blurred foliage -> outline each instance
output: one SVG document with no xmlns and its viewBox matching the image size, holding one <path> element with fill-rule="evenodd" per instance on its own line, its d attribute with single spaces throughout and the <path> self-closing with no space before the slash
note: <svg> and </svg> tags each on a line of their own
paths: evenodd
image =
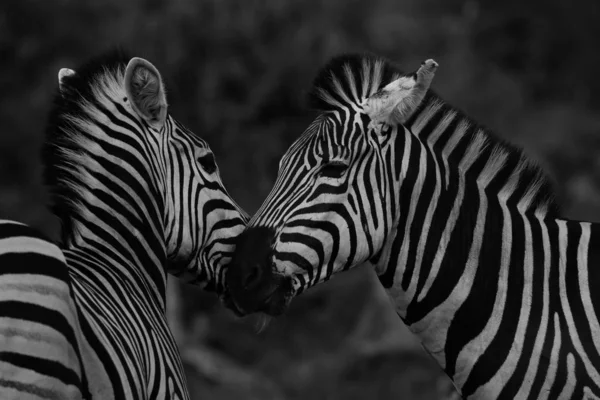
<svg viewBox="0 0 600 400">
<path fill-rule="evenodd" d="M 315 115 L 305 108 L 304 96 L 316 71 L 327 59 L 341 52 L 366 51 L 387 56 L 412 71 L 426 58 L 435 58 L 441 66 L 433 86 L 443 97 L 507 139 L 524 147 L 555 177 L 558 197 L 569 217 L 600 221 L 600 119 L 596 114 L 600 100 L 595 94 L 600 88 L 600 58 L 596 50 L 596 39 L 600 34 L 600 4 L 595 0 L 498 1 L 486 0 L 170 0 L 54 0 L 4 0 L 0 5 L 0 122 L 0 217 L 21 220 L 55 236 L 56 224 L 45 208 L 46 192 L 40 183 L 39 146 L 60 67 L 72 67 L 116 44 L 152 61 L 166 78 L 172 115 L 211 143 L 229 191 L 249 213 L 256 210 L 274 182 L 279 157 Z M 170 316 L 188 368 L 190 387 L 195 397 L 261 399 L 436 398 L 447 381 L 401 325 L 369 271 L 357 269 L 299 297 L 287 315 L 272 321 L 258 334 L 256 317 L 239 320 L 223 309 L 215 298 L 190 287 L 171 286 Z"/>
</svg>

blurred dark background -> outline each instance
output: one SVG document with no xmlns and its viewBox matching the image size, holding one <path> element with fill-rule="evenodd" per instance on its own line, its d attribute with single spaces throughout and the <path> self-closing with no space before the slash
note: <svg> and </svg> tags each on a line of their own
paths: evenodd
<svg viewBox="0 0 600 400">
<path fill-rule="evenodd" d="M 315 73 L 331 56 L 350 51 L 366 51 L 386 56 L 412 71 L 426 58 L 434 58 L 441 64 L 433 86 L 444 98 L 508 140 L 526 148 L 555 178 L 558 197 L 568 217 L 600 221 L 600 98 L 597 94 L 600 87 L 600 3 L 596 0 L 459 1 L 455 0 L 86 0 L 3 0 L 0 7 L 0 217 L 24 221 L 56 238 L 57 223 L 45 208 L 46 191 L 42 186 L 38 153 L 59 67 L 72 67 L 114 45 L 120 45 L 156 64 L 166 80 L 172 115 L 211 143 L 230 194 L 250 213 L 256 211 L 275 179 L 279 157 L 315 116 L 305 106 L 305 94 Z M 192 398 L 239 399 L 435 399 L 447 380 L 398 320 L 370 271 L 360 269 L 344 274 L 297 299 L 286 316 L 270 321 L 260 333 L 261 318 L 237 319 L 220 305 L 214 296 L 173 282 L 170 286 L 169 315 L 187 367 Z"/>
</svg>

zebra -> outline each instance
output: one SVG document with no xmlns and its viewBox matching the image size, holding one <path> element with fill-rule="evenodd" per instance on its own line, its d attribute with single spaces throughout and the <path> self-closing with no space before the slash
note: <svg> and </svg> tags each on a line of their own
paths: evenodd
<svg viewBox="0 0 600 400">
<path fill-rule="evenodd" d="M 600 224 L 562 219 L 550 178 L 522 150 L 504 141 L 429 90 L 439 64 L 427 59 L 416 72 L 405 74 L 388 60 L 377 56 L 352 54 L 335 57 L 318 73 L 309 96 L 319 115 L 282 157 L 275 186 L 240 236 L 227 275 L 227 302 L 240 316 L 257 311 L 276 316 L 284 312 L 293 297 L 340 272 L 364 263 L 373 267 L 400 317 L 453 382 L 459 393 L 468 399 L 588 399 L 600 397 L 600 297 L 590 289 L 600 282 L 600 251 L 594 250 L 600 238 Z"/>
<path fill-rule="evenodd" d="M 59 87 L 50 113 L 42 150 L 44 180 L 51 192 L 51 209 L 60 222 L 60 242 L 55 244 L 34 228 L 12 221 L 0 220 L 0 399 L 189 399 L 182 362 L 165 317 L 166 272 L 218 293 L 224 292 L 225 266 L 231 257 L 233 240 L 245 227 L 247 216 L 229 196 L 222 183 L 214 156 L 206 142 L 188 130 L 169 114 L 164 83 L 158 70 L 146 59 L 127 56 L 123 50 L 110 50 L 74 70 L 64 68 L 59 71 Z"/>
</svg>

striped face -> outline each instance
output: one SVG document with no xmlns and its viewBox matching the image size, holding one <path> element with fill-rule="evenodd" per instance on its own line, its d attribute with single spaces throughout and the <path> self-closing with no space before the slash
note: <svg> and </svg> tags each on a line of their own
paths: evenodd
<svg viewBox="0 0 600 400">
<path fill-rule="evenodd" d="M 170 273 L 196 284 L 209 284 L 212 290 L 222 291 L 224 264 L 228 262 L 233 248 L 233 240 L 244 228 L 246 219 L 241 210 L 230 197 L 222 184 L 214 156 L 207 144 L 168 115 L 166 95 L 160 74 L 153 65 L 143 59 L 133 58 L 126 67 L 124 79 L 128 106 L 144 122 L 143 127 L 148 145 L 155 153 L 150 162 L 156 168 L 160 170 L 157 175 L 158 189 L 165 197 L 164 224 L 167 268 Z"/>
<path fill-rule="evenodd" d="M 363 64 L 356 73 L 348 63 L 341 68 L 342 80 L 330 73 L 333 88 L 328 91 L 321 88 L 320 96 L 331 106 L 317 118 L 281 159 L 277 181 L 269 196 L 238 240 L 234 259 L 229 269 L 227 282 L 238 313 L 261 311 L 274 315 L 282 313 L 293 296 L 339 272 L 378 257 L 392 228 L 397 199 L 397 184 L 403 144 L 410 133 L 402 124 L 404 101 L 424 95 L 424 90 L 416 91 L 417 75 L 397 76 L 387 81 L 380 75 L 374 73 L 380 66 Z"/>
<path fill-rule="evenodd" d="M 177 276 L 186 275 L 183 279 L 196 283 L 210 283 L 221 286 L 224 279 L 222 267 L 229 262 L 234 247 L 234 239 L 245 229 L 246 218 L 245 214 L 228 194 L 221 180 L 215 158 L 207 143 L 189 131 L 176 121 L 169 117 L 162 139 L 167 191 L 166 208 L 166 241 L 169 272 Z"/>
</svg>

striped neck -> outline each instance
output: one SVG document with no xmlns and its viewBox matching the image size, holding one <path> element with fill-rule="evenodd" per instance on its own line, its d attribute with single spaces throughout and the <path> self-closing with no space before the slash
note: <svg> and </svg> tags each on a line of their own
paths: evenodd
<svg viewBox="0 0 600 400">
<path fill-rule="evenodd" d="M 558 207 L 553 198 L 551 184 L 539 167 L 527 159 L 520 150 L 500 140 L 487 130 L 479 126 L 459 111 L 451 107 L 431 92 L 424 100 L 422 105 L 407 123 L 411 134 L 398 135 L 395 146 L 396 180 L 396 194 L 393 231 L 388 237 L 380 258 L 374 261 L 383 286 L 389 289 L 401 275 L 403 291 L 413 287 L 407 298 L 412 299 L 416 292 L 416 280 L 420 275 L 420 265 L 432 265 L 431 273 L 436 275 L 444 258 L 444 247 L 450 245 L 450 237 L 456 229 L 471 229 L 471 224 L 476 221 L 478 205 L 483 201 L 495 205 L 494 212 L 500 212 L 498 205 L 505 204 L 510 212 L 538 215 L 557 215 Z"/>
<path fill-rule="evenodd" d="M 123 164 L 118 169 L 111 161 L 90 154 L 90 159 L 81 159 L 81 165 L 95 165 L 97 172 L 114 170 L 115 177 L 97 176 L 93 186 L 86 184 L 79 186 L 80 200 L 77 210 L 72 216 L 71 230 L 67 232 L 63 231 L 63 247 L 67 250 L 88 255 L 95 262 L 78 264 L 78 268 L 104 269 L 123 280 L 129 282 L 129 286 L 141 290 L 144 298 L 151 298 L 164 307 L 166 288 L 166 268 L 167 260 L 163 221 L 167 219 L 165 213 L 159 210 L 165 210 L 165 200 L 161 198 L 160 184 L 157 179 L 153 179 L 149 167 L 145 172 L 145 178 L 142 173 L 128 176 L 126 171 L 150 165 L 140 157 L 137 166 Z"/>
<path fill-rule="evenodd" d="M 415 135 L 407 135 L 402 186 L 399 191 L 401 213 L 383 257 L 387 266 L 380 279 L 395 303 L 399 315 L 452 380 L 465 398 L 568 398 L 595 397 L 598 385 L 598 307 L 593 288 L 598 286 L 600 276 L 594 272 L 600 256 L 595 245 L 600 234 L 598 224 L 563 220 L 558 217 L 555 204 L 549 200 L 548 185 L 539 170 L 523 161 L 523 156 L 496 142 L 484 131 L 478 131 L 470 139 L 458 120 L 455 128 L 441 127 L 443 120 L 453 118 L 446 114 L 433 123 L 433 117 L 419 127 L 420 117 L 416 116 L 412 126 Z"/>
<path fill-rule="evenodd" d="M 498 139 L 443 102 L 436 95 L 430 95 L 408 124 L 411 134 L 398 137 L 397 152 L 400 148 L 404 154 L 396 154 L 396 160 L 400 160 L 398 187 L 397 218 L 377 266 L 381 282 L 394 300 L 398 313 L 442 366 L 446 367 L 445 347 L 449 327 L 458 310 L 475 286 L 479 288 L 494 287 L 498 284 L 498 270 L 509 266 L 511 251 L 518 256 L 524 251 L 511 247 L 510 237 L 513 233 L 509 220 L 540 221 L 557 215 L 558 208 L 552 199 L 551 186 L 539 168 L 525 158 L 522 152 Z M 488 298 L 492 305 L 495 299 L 476 289 L 483 305 Z M 451 366 L 447 371 L 452 376 L 454 372 Z"/>
</svg>

